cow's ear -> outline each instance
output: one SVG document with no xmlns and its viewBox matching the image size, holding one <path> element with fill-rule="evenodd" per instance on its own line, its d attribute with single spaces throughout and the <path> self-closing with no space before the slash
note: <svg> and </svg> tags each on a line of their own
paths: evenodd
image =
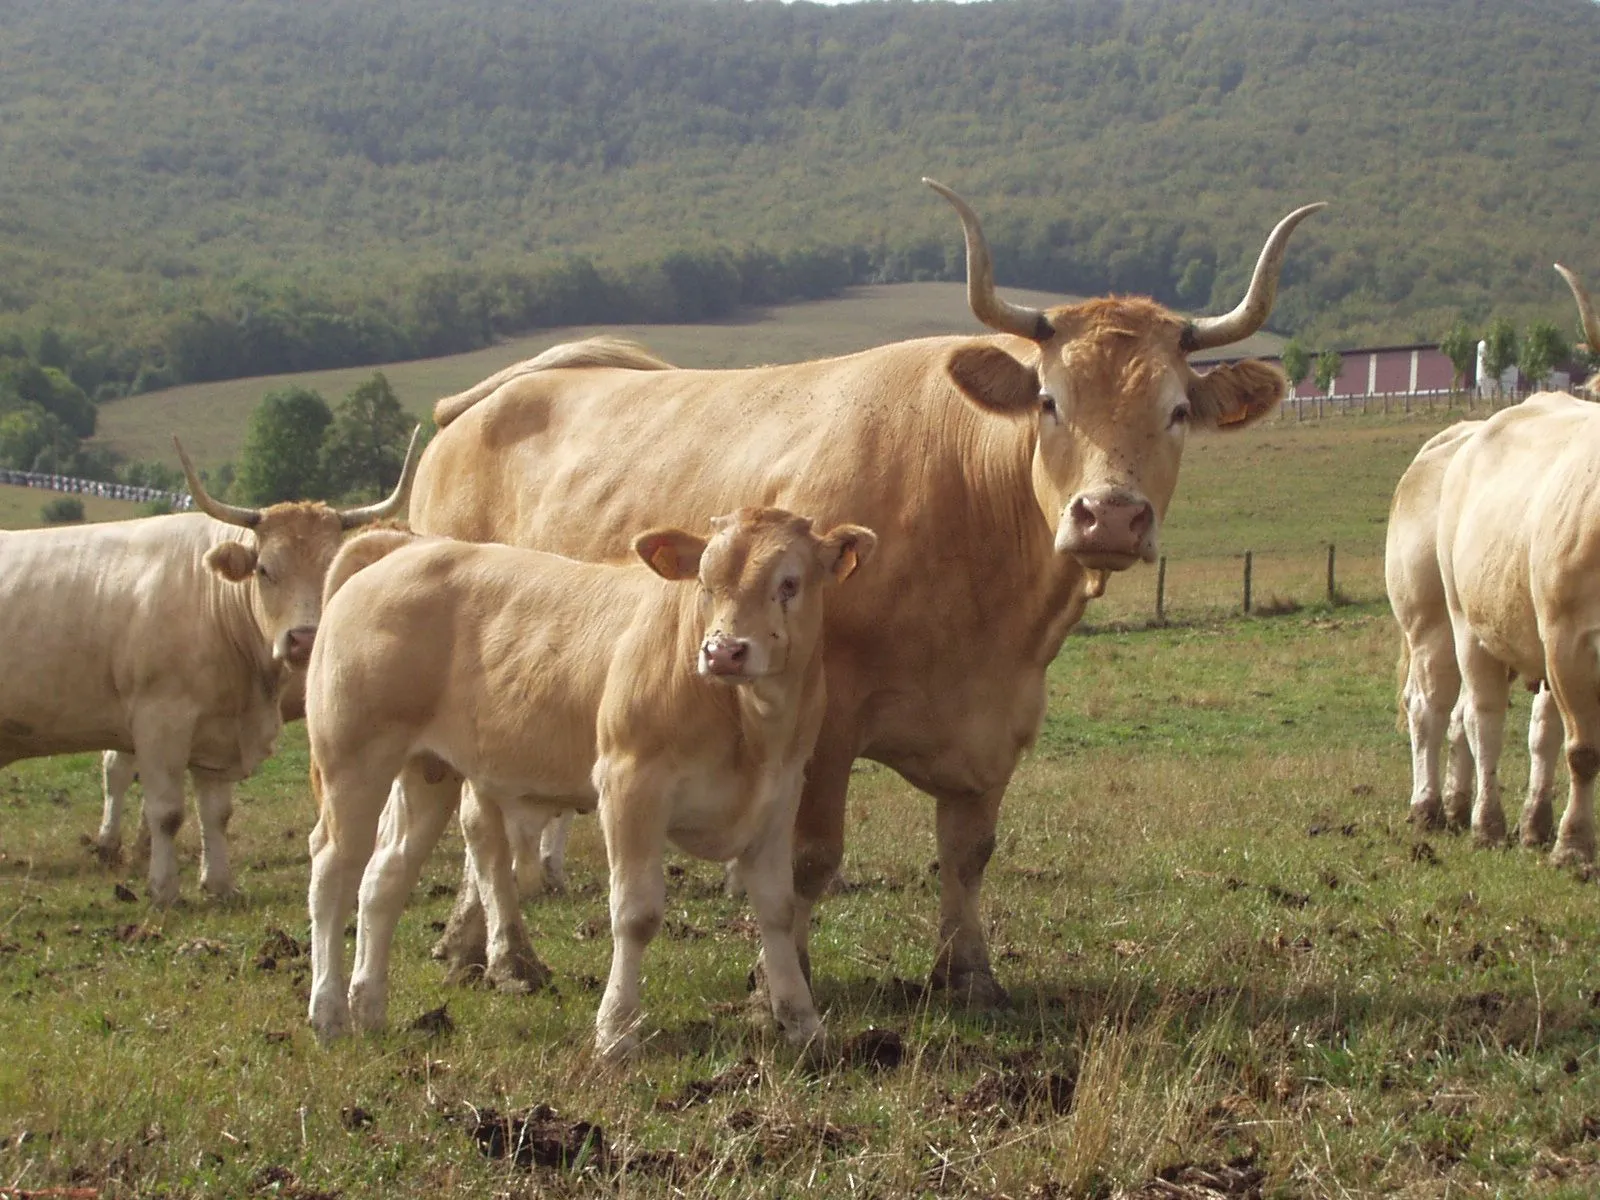
<svg viewBox="0 0 1600 1200">
<path fill-rule="evenodd" d="M 818 555 L 824 570 L 833 582 L 843 582 L 870 559 L 878 541 L 876 534 L 868 528 L 854 525 L 838 525 L 818 540 Z"/>
<path fill-rule="evenodd" d="M 947 362 L 946 369 L 956 386 L 977 406 L 1000 415 L 1018 415 L 1038 410 L 1041 387 L 1037 372 L 997 346 L 979 344 L 962 347 L 954 351 Z"/>
<path fill-rule="evenodd" d="M 634 551 L 656 574 L 670 581 L 680 581 L 695 578 L 698 573 L 700 560 L 707 544 L 706 540 L 678 529 L 658 529 L 641 534 L 634 542 Z"/>
<path fill-rule="evenodd" d="M 1237 363 L 1222 365 L 1197 378 L 1189 387 L 1188 394 L 1194 410 L 1195 423 L 1208 428 L 1230 431 L 1243 428 L 1275 410 L 1287 393 L 1287 379 L 1279 368 L 1257 360 L 1246 360 Z"/>
<path fill-rule="evenodd" d="M 257 551 L 238 542 L 230 541 L 213 546 L 204 556 L 205 565 L 220 577 L 234 583 L 242 583 L 250 578 L 256 567 Z"/>
</svg>

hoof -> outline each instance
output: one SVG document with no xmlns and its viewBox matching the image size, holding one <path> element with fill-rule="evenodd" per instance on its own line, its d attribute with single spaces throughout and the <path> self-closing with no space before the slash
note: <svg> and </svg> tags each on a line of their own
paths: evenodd
<svg viewBox="0 0 1600 1200">
<path fill-rule="evenodd" d="M 531 995 L 542 989 L 552 979 L 552 971 L 535 956 L 530 954 L 515 956 L 506 962 L 493 964 L 481 974 L 484 982 L 503 994 Z"/>
<path fill-rule="evenodd" d="M 481 943 L 460 944 L 459 939 L 453 939 L 448 931 L 436 942 L 431 951 L 431 958 L 447 963 L 447 978 L 453 978 L 475 972 L 480 976 L 487 967 L 487 947 Z"/>
<path fill-rule="evenodd" d="M 103 843 L 91 840 L 88 844 L 89 851 L 100 864 L 109 867 L 121 865 L 124 861 L 123 850 L 120 839 Z"/>
<path fill-rule="evenodd" d="M 1556 868 L 1585 867 L 1592 863 L 1594 859 L 1593 847 L 1586 847 L 1573 843 L 1565 843 L 1559 841 L 1549 857 L 1550 864 Z"/>
<path fill-rule="evenodd" d="M 1409 823 L 1417 829 L 1430 831 L 1442 829 L 1445 825 L 1445 816 L 1442 808 L 1436 800 L 1435 803 L 1411 806 L 1408 816 Z"/>
<path fill-rule="evenodd" d="M 640 1045 L 640 1039 L 636 1030 L 630 1027 L 627 1031 L 613 1035 L 603 1032 L 596 1032 L 596 1050 L 601 1059 L 612 1064 L 624 1064 L 637 1056 Z"/>
<path fill-rule="evenodd" d="M 989 969 L 979 969 L 942 975 L 937 970 L 930 980 L 930 987 L 946 991 L 952 1000 L 970 1009 L 996 1011 L 1009 1008 L 1009 997 Z"/>
<path fill-rule="evenodd" d="M 1473 822 L 1472 831 L 1474 845 L 1480 848 L 1492 848 L 1504 845 L 1507 839 L 1507 830 L 1503 816 L 1496 813 L 1495 817 Z"/>
<path fill-rule="evenodd" d="M 224 884 L 216 885 L 202 879 L 201 887 L 204 894 L 213 901 L 222 903 L 233 902 L 241 900 L 243 894 L 237 885 L 231 879 Z"/>
</svg>

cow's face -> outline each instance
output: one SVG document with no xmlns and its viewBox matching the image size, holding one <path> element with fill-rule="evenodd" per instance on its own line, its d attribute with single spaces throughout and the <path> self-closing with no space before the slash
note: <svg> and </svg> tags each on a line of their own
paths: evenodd
<svg viewBox="0 0 1600 1200">
<path fill-rule="evenodd" d="M 965 394 L 983 408 L 1028 419 L 1037 426 L 1032 482 L 1040 507 L 1055 532 L 1055 549 L 1076 558 L 1086 569 L 1121 570 L 1157 558 L 1160 526 L 1176 486 L 1181 455 L 1191 427 L 1236 431 L 1274 410 L 1284 395 L 1287 381 L 1275 368 L 1253 361 L 1219 367 L 1202 375 L 1192 369 L 1181 350 L 1184 322 L 1151 300 L 1117 299 L 1053 309 L 1048 316 L 1055 333 L 1023 362 L 995 345 L 963 348 L 953 353 L 948 371 Z"/>
<path fill-rule="evenodd" d="M 303 670 L 309 658 L 320 617 L 323 579 L 340 545 L 342 526 L 341 513 L 321 503 L 284 503 L 264 509 L 254 529 L 255 545 L 235 540 L 214 546 L 206 555 L 206 565 L 223 579 L 248 590 L 251 611 L 276 663 Z"/>
<path fill-rule="evenodd" d="M 737 684 L 777 675 L 809 660 L 821 637 L 824 589 L 848 578 L 870 557 L 877 537 L 862 526 L 842 525 L 821 536 L 812 532 L 810 521 L 777 509 L 747 509 L 712 521 L 714 532 L 709 540 L 678 530 L 656 530 L 638 537 L 634 549 L 656 573 L 670 580 L 698 580 L 704 636 L 697 654 L 697 670 L 702 677 Z"/>
</svg>

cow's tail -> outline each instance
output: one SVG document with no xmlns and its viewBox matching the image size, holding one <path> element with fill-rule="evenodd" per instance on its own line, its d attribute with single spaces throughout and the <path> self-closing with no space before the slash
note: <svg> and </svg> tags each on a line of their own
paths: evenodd
<svg viewBox="0 0 1600 1200">
<path fill-rule="evenodd" d="M 386 525 L 369 526 L 356 536 L 344 542 L 329 568 L 324 581 L 322 601 L 324 608 L 341 587 L 357 572 L 372 565 L 394 551 L 412 543 L 420 536 L 398 523 L 391 523 Z"/>
<path fill-rule="evenodd" d="M 1408 640 L 1402 635 L 1396 673 L 1396 704 L 1397 708 L 1396 729 L 1402 733 L 1409 733 L 1408 706 L 1406 691 L 1410 665 L 1410 654 Z"/>
<path fill-rule="evenodd" d="M 505 384 L 526 375 L 547 370 L 596 367 L 642 370 L 670 370 L 674 365 L 653 354 L 640 343 L 606 335 L 579 341 L 559 344 L 530 359 L 517 363 L 498 372 L 466 391 L 440 399 L 434 407 L 434 421 L 442 429 Z"/>
</svg>

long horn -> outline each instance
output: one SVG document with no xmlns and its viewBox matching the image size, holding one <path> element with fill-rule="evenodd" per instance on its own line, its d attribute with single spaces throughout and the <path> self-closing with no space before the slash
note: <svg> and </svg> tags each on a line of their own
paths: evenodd
<svg viewBox="0 0 1600 1200">
<path fill-rule="evenodd" d="M 1288 237 L 1305 217 L 1326 207 L 1326 203 L 1314 203 L 1295 210 L 1282 219 L 1268 237 L 1258 260 L 1247 295 L 1233 311 L 1221 316 L 1200 318 L 1186 327 L 1180 344 L 1185 353 L 1227 345 L 1244 339 L 1261 328 L 1273 307 Z"/>
<path fill-rule="evenodd" d="M 995 294 L 992 257 L 977 216 L 968 204 L 952 190 L 931 178 L 923 177 L 922 182 L 944 197 L 956 209 L 964 227 L 967 255 L 968 297 L 970 308 L 980 322 L 993 329 L 1039 342 L 1048 341 L 1055 333 L 1044 311 L 1007 302 Z"/>
<path fill-rule="evenodd" d="M 253 529 L 262 520 L 262 510 L 231 505 L 210 497 L 200 479 L 197 472 L 175 433 L 173 441 L 187 480 L 188 488 L 196 506 L 217 520 L 227 523 Z"/>
<path fill-rule="evenodd" d="M 414 428 L 398 482 L 394 490 L 385 500 L 367 506 L 340 511 L 341 527 L 346 530 L 393 516 L 406 506 L 417 465 L 416 449 L 421 430 L 420 424 Z"/>
<path fill-rule="evenodd" d="M 1586 340 L 1591 354 L 1600 353 L 1600 320 L 1594 311 L 1587 293 L 1576 274 L 1561 264 L 1555 263 L 1554 268 L 1566 282 L 1576 301 Z"/>
</svg>

